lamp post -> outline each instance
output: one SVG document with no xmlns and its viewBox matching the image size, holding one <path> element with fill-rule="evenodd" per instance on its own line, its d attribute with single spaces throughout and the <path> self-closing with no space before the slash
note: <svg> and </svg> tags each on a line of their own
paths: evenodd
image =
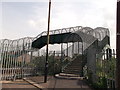
<svg viewBox="0 0 120 90">
<path fill-rule="evenodd" d="M 120 71 L 119 73 L 120 69 L 120 0 L 117 0 L 117 25 L 116 38 L 117 43 L 116 46 L 117 57 L 116 68 L 116 88 L 119 90 L 120 90 Z"/>
<path fill-rule="evenodd" d="M 47 82 L 47 78 L 48 70 L 48 51 L 49 39 L 49 35 L 50 23 L 50 16 L 51 4 L 51 0 L 49 0 L 49 4 L 48 17 L 48 26 L 47 35 L 47 39 L 46 52 L 46 56 L 45 69 L 44 82 L 45 84 Z"/>
</svg>

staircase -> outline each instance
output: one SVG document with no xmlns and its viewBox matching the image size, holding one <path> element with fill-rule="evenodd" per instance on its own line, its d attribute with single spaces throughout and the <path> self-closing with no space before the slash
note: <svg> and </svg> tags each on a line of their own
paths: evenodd
<svg viewBox="0 0 120 90">
<path fill-rule="evenodd" d="M 70 63 L 69 62 L 63 70 L 62 73 L 56 75 L 57 78 L 72 79 L 79 79 L 83 77 L 79 77 L 82 75 L 82 65 L 83 67 L 82 63 L 83 65 L 82 57 L 83 56 L 79 55 L 74 58 L 73 59 Z"/>
<path fill-rule="evenodd" d="M 80 71 L 82 70 L 82 57 L 81 56 L 77 56 L 73 59 L 74 60 L 70 62 L 69 65 L 66 66 L 63 70 L 63 72 L 69 74 L 73 74 L 80 75 Z"/>
</svg>

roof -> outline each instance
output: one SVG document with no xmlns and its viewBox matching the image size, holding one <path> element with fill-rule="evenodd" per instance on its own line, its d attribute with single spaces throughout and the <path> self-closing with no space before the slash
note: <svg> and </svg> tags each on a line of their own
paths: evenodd
<svg viewBox="0 0 120 90">
<path fill-rule="evenodd" d="M 58 44 L 63 43 L 74 42 L 78 42 L 76 41 L 82 42 L 82 40 L 80 36 L 78 34 L 69 32 L 68 33 L 54 34 L 50 35 L 49 45 L 50 44 Z M 46 35 L 39 37 L 39 38 L 32 42 L 32 47 L 35 48 L 39 48 L 39 49 L 46 45 L 47 41 L 47 35 Z"/>
</svg>

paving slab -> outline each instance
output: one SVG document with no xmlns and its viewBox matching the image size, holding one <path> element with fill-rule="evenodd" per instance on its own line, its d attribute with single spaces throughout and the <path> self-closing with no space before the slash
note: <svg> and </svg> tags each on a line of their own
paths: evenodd
<svg viewBox="0 0 120 90">
<path fill-rule="evenodd" d="M 3 89 L 1 90 L 20 90 L 18 89 L 23 90 L 60 90 L 58 89 L 62 90 L 71 89 L 69 90 L 78 89 L 80 90 L 84 89 L 88 90 L 92 90 L 93 89 L 89 87 L 83 80 L 79 79 L 75 80 L 63 79 L 59 79 L 52 76 L 48 76 L 47 81 L 47 83 L 44 83 L 44 77 L 42 76 L 35 76 L 33 77 L 28 77 L 23 79 L 12 81 L 2 81 L 2 87 Z"/>
<path fill-rule="evenodd" d="M 91 90 L 93 89 L 89 87 L 83 80 L 79 79 L 75 80 L 61 79 L 56 78 L 51 76 L 48 76 L 48 78 L 47 83 L 42 82 L 44 81 L 44 77 L 42 76 L 35 76 L 37 77 L 32 77 L 26 78 L 26 80 L 30 80 L 35 83 L 39 86 L 41 87 L 41 89 L 49 88 L 54 89 L 84 89 Z"/>
<path fill-rule="evenodd" d="M 16 90 L 19 89 L 24 90 L 22 89 L 27 90 L 25 89 L 34 90 L 32 89 L 36 90 L 40 90 L 38 88 L 27 82 L 21 79 L 20 80 L 10 81 L 2 81 L 2 90 L 14 90 L 12 89 Z"/>
</svg>

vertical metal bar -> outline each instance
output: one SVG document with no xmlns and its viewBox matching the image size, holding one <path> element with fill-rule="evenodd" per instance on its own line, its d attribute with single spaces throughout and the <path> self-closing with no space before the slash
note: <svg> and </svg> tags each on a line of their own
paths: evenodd
<svg viewBox="0 0 120 90">
<path fill-rule="evenodd" d="M 26 78 L 29 74 L 29 69 L 28 64 L 29 60 L 28 56 L 29 44 L 30 43 L 26 42 L 26 46 L 25 53 L 26 64 L 25 67 L 26 65 L 25 69 L 26 73 Z"/>
<path fill-rule="evenodd" d="M 105 59 L 105 54 L 103 54 L 103 63 L 104 61 L 103 66 L 103 76 L 106 77 L 105 74 L 105 66 L 106 62 Z"/>
<path fill-rule="evenodd" d="M 14 40 L 13 52 L 13 56 L 12 54 L 13 60 L 13 65 L 14 69 L 13 80 L 15 80 L 16 74 L 16 60 L 15 55 L 16 51 L 15 47 L 16 48 L 15 42 Z"/>
<path fill-rule="evenodd" d="M 5 73 L 7 77 L 8 80 L 9 74 L 9 50 L 8 52 L 9 48 L 9 41 L 7 45 L 6 56 L 6 73 Z"/>
<path fill-rule="evenodd" d="M 117 32 L 116 37 L 117 41 L 116 39 L 117 42 L 116 47 L 117 56 L 116 67 L 116 88 L 120 89 L 120 0 L 117 0 L 117 29 L 116 33 Z"/>
<path fill-rule="evenodd" d="M 15 74 L 14 79 L 16 79 L 17 73 L 17 54 L 16 56 L 17 52 L 17 41 L 15 44 L 15 50 L 14 54 L 15 58 L 14 56 L 15 60 Z"/>
<path fill-rule="evenodd" d="M 114 71 L 114 87 L 115 89 L 116 81 L 115 83 L 116 79 L 116 75 L 115 77 L 116 73 L 115 74 L 116 70 L 116 66 L 115 64 Z M 116 63 L 116 59 L 114 58 L 116 58 L 115 54 L 115 50 L 113 48 L 113 57 Z"/>
<path fill-rule="evenodd" d="M 32 61 L 33 51 L 31 51 L 30 54 L 30 64 Z M 32 76 L 32 67 L 30 67 L 30 73 Z"/>
<path fill-rule="evenodd" d="M 24 60 L 23 58 L 24 62 L 24 65 L 23 72 L 24 70 L 23 74 L 24 72 L 24 77 L 26 77 L 26 59 L 27 61 L 26 54 L 26 49 L 25 51 L 26 45 L 26 41 L 24 39 L 24 52 L 23 50 Z"/>
<path fill-rule="evenodd" d="M 63 62 L 62 64 L 63 60 L 63 43 L 61 43 L 61 71 L 64 71 L 62 70 Z"/>
<path fill-rule="evenodd" d="M 54 72 L 54 76 L 56 72 L 55 71 L 55 50 L 53 53 L 53 59 L 54 67 L 53 65 Z"/>
<path fill-rule="evenodd" d="M 18 59 L 19 55 L 17 54 L 19 54 L 19 50 L 18 41 L 17 42 L 16 52 L 16 56 L 17 66 L 16 64 L 17 71 L 17 75 L 19 79 L 19 64 Z"/>
<path fill-rule="evenodd" d="M 21 69 L 22 65 L 22 61 L 20 59 L 19 63 L 20 61 L 19 66 L 19 77 L 22 78 L 22 67 Z M 19 49 L 19 57 L 20 55 L 22 59 L 22 53 L 21 55 L 22 51 L 21 53 L 22 49 L 21 51 L 22 46 L 20 44 Z"/>
<path fill-rule="evenodd" d="M 13 73 L 12 78 L 15 74 L 15 60 L 14 56 L 15 50 L 14 52 L 15 48 L 14 50 L 14 44 L 13 42 L 13 46 L 12 57 L 12 65 Z"/>
<path fill-rule="evenodd" d="M 11 67 L 10 66 L 11 62 L 10 64 L 11 58 L 10 54 L 11 48 L 11 42 L 9 42 L 9 47 L 8 56 L 8 60 L 9 64 L 8 65 L 8 69 L 9 77 L 11 77 Z"/>
<path fill-rule="evenodd" d="M 24 56 L 24 38 L 23 40 L 23 44 L 21 46 L 21 50 L 20 50 L 22 58 L 21 65 L 21 78 L 25 77 L 24 76 L 24 59 L 25 61 Z"/>
<path fill-rule="evenodd" d="M 9 72 L 9 77 L 12 77 L 13 73 L 12 62 L 13 64 L 12 60 L 12 56 L 13 52 L 12 53 L 13 49 L 13 44 L 12 46 L 13 42 L 11 42 L 10 47 L 9 58 L 10 56 L 9 61 L 9 69 L 10 67 Z"/>
<path fill-rule="evenodd" d="M 6 78 L 7 74 L 6 76 L 7 67 L 6 63 L 7 59 L 6 61 L 7 57 L 7 43 L 5 46 L 5 50 L 4 54 L 5 52 L 4 61 L 4 66 L 5 70 L 4 72 L 5 80 Z"/>
<path fill-rule="evenodd" d="M 5 72 L 4 63 L 4 58 L 5 52 L 4 54 L 5 50 L 5 45 L 3 40 L 3 45 L 2 49 L 3 47 L 2 52 L 2 69 L 3 69 L 2 74 L 3 80 L 4 78 L 4 70 Z"/>
<path fill-rule="evenodd" d="M 17 66 L 17 75 L 19 79 L 19 63 L 18 59 L 19 55 L 19 49 L 18 40 L 17 42 L 17 50 L 16 48 L 17 52 L 16 56 Z"/>
<path fill-rule="evenodd" d="M 79 41 L 78 43 L 78 55 L 79 53 Z"/>
<path fill-rule="evenodd" d="M 4 71 L 3 66 L 3 58 L 4 46 L 3 41 L 1 41 L 1 64 L 0 62 L 1 66 L 0 68 L 3 69 L 1 70 L 2 78 L 1 78 L 3 81 L 3 71 Z"/>
<path fill-rule="evenodd" d="M 15 66 L 14 64 L 15 69 L 14 80 L 16 79 L 17 71 L 17 59 L 16 55 L 17 51 L 17 46 L 15 41 L 14 52 L 14 58 Z"/>
<path fill-rule="evenodd" d="M 5 61 L 5 53 L 6 45 L 4 44 L 4 40 L 3 43 L 3 52 L 2 65 L 3 70 L 2 75 L 4 80 L 5 76 L 4 73 L 5 71 L 4 63 Z"/>
<path fill-rule="evenodd" d="M 67 58 L 68 56 L 68 42 L 67 44 Z"/>
<path fill-rule="evenodd" d="M 9 77 L 11 77 L 12 73 L 12 68 L 11 70 L 10 64 L 11 66 L 11 60 L 12 58 L 9 54 L 9 66 L 8 67 L 10 68 L 9 71 Z M 9 53 L 10 54 L 12 54 L 12 49 L 11 45 L 12 47 L 11 42 L 9 48 L 10 48 Z"/>
<path fill-rule="evenodd" d="M 33 51 L 29 52 L 31 53 L 30 56 L 30 63 L 32 61 Z"/>
<path fill-rule="evenodd" d="M 84 60 L 83 56 L 84 54 L 83 53 L 83 47 L 84 49 L 83 45 L 83 41 L 82 44 L 82 61 L 81 59 L 82 62 L 80 63 L 83 63 L 83 58 Z M 83 65 L 82 67 L 81 70 L 82 68 L 81 73 L 82 78 L 83 76 Z"/>
<path fill-rule="evenodd" d="M 46 57 L 45 70 L 44 83 L 48 82 L 47 81 L 48 68 L 48 51 L 49 39 L 49 35 L 50 23 L 50 16 L 51 4 L 51 0 L 49 0 L 49 5 L 48 18 L 48 27 L 47 36 L 47 40 L 46 53 Z"/>
<path fill-rule="evenodd" d="M 22 56 L 22 79 L 24 76 L 24 71 L 25 59 L 25 55 L 24 54 L 25 50 L 24 43 L 25 43 L 23 39 L 23 47 L 22 45 L 23 49 L 21 54 Z"/>
<path fill-rule="evenodd" d="M 15 64 L 15 55 L 14 57 L 15 53 L 15 46 L 13 44 L 13 52 L 12 56 L 13 60 L 13 76 L 12 76 L 14 80 L 15 74 L 15 69 L 16 71 Z"/>
<path fill-rule="evenodd" d="M 7 50 L 7 44 L 5 44 L 5 49 L 4 54 L 5 52 L 4 59 L 4 63 L 3 61 L 4 65 L 4 69 L 5 67 L 4 74 L 6 80 L 6 72 L 7 70 L 6 65 L 7 67 L 6 63 L 6 59 L 7 53 L 6 54 Z"/>
<path fill-rule="evenodd" d="M 112 79 L 112 88 L 114 88 L 114 69 L 113 67 Z M 111 61 L 113 56 L 113 51 L 112 48 L 110 53 L 111 55 L 110 54 L 111 59 L 110 57 Z M 112 60 L 112 62 L 113 62 L 113 61 Z"/>
<path fill-rule="evenodd" d="M 72 58 L 74 55 L 74 43 L 73 41 L 72 48 Z"/>
</svg>

